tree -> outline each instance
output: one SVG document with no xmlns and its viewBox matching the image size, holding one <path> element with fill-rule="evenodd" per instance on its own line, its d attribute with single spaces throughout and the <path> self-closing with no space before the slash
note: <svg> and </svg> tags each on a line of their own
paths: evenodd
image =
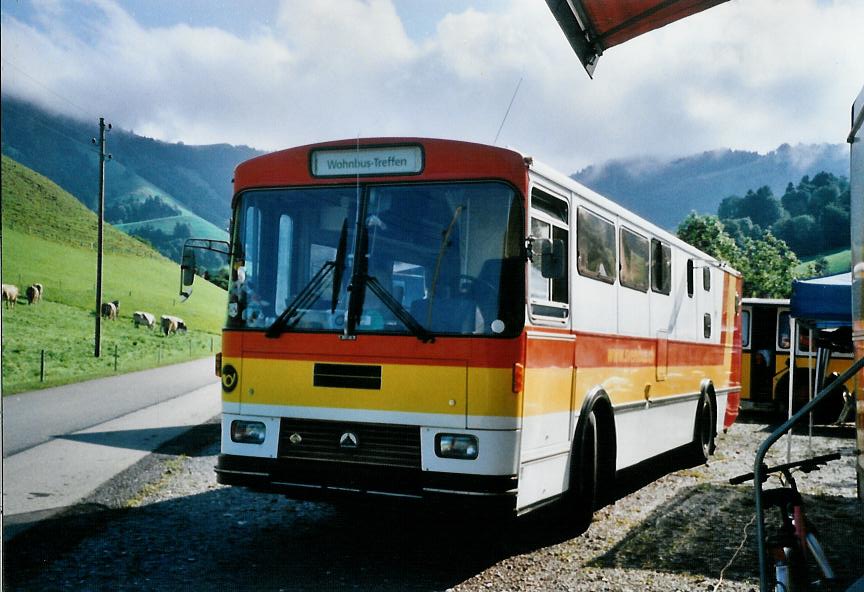
<svg viewBox="0 0 864 592">
<path fill-rule="evenodd" d="M 678 227 L 678 237 L 714 257 L 728 263 L 742 274 L 744 281 L 744 296 L 771 298 L 786 298 L 791 292 L 791 284 L 796 275 L 794 271 L 799 262 L 794 253 L 785 242 L 774 236 L 770 231 L 766 231 L 757 239 L 745 237 L 740 246 L 726 231 L 722 222 L 715 216 L 701 216 L 692 211 Z"/>
<path fill-rule="evenodd" d="M 677 236 L 686 242 L 720 260 L 727 262 L 734 267 L 738 266 L 741 261 L 741 252 L 734 240 L 726 231 L 722 222 L 715 216 L 708 215 L 702 216 L 692 211 L 679 226 L 677 230 Z"/>
<path fill-rule="evenodd" d="M 814 267 L 814 271 L 815 275 L 822 276 L 826 275 L 829 268 L 829 262 L 825 257 L 821 257 L 815 262 Z"/>
<path fill-rule="evenodd" d="M 176 222 L 173 231 L 173 237 L 176 239 L 184 239 L 188 238 L 192 236 L 192 232 L 191 228 L 189 224 L 184 222 Z"/>
<path fill-rule="evenodd" d="M 817 253 L 824 250 L 824 238 L 813 216 L 805 214 L 796 216 L 792 218 L 785 218 L 775 223 L 771 230 L 774 235 L 784 241 L 797 254 L 803 256 Z"/>
<path fill-rule="evenodd" d="M 834 249 L 850 245 L 850 217 L 848 209 L 844 211 L 839 205 L 831 204 L 823 209 L 819 224 L 822 235 L 826 239 L 825 248 Z"/>
<path fill-rule="evenodd" d="M 743 201 L 741 215 L 749 217 L 754 223 L 762 228 L 768 228 L 781 218 L 783 212 L 780 201 L 774 197 L 770 187 L 764 185 L 755 192 L 749 190 Z"/>
<path fill-rule="evenodd" d="M 743 255 L 747 263 L 746 269 L 741 271 L 744 275 L 744 295 L 749 297 L 772 298 L 787 298 L 791 295 L 792 281 L 798 276 L 794 271 L 800 262 L 793 251 L 784 242 L 773 235 L 770 231 L 765 231 L 761 240 L 747 239 L 743 251 Z"/>
<path fill-rule="evenodd" d="M 743 198 L 735 195 L 731 195 L 724 198 L 718 207 L 718 216 L 722 221 L 733 219 L 737 219 L 746 216 L 746 214 L 742 213 L 744 202 Z"/>
<path fill-rule="evenodd" d="M 745 218 L 731 219 L 725 219 L 721 220 L 727 232 L 735 241 L 740 246 L 746 238 L 760 238 L 763 231 L 758 225 L 754 225 L 750 217 Z"/>
<path fill-rule="evenodd" d="M 826 185 L 817 188 L 811 195 L 808 205 L 809 213 L 818 219 L 824 209 L 830 206 L 839 204 L 839 191 L 837 185 Z"/>
<path fill-rule="evenodd" d="M 781 199 L 781 203 L 784 209 L 788 212 L 789 216 L 794 217 L 808 213 L 808 209 L 809 193 L 804 191 L 795 189 L 790 183 Z"/>
</svg>

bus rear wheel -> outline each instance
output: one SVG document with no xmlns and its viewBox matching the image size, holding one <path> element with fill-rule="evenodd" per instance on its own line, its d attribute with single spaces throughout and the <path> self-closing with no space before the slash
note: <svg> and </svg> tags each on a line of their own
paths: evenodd
<svg viewBox="0 0 864 592">
<path fill-rule="evenodd" d="M 715 448 L 714 437 L 715 439 L 714 421 L 711 404 L 707 396 L 703 394 L 699 402 L 696 415 L 694 433 L 694 439 L 690 446 L 691 456 L 694 462 L 698 464 L 703 464 L 708 461 Z"/>
</svg>

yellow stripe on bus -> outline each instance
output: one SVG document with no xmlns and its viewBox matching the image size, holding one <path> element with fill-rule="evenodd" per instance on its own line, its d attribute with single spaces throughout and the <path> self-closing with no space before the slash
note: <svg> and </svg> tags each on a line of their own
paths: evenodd
<svg viewBox="0 0 864 592">
<path fill-rule="evenodd" d="M 727 387 L 729 378 L 722 366 L 700 367 L 669 367 L 666 381 L 656 382 L 655 366 L 581 369 L 551 368 L 526 370 L 525 389 L 537 389 L 544 397 L 533 397 L 534 403 L 523 408 L 523 393 L 512 393 L 512 373 L 511 369 L 467 368 L 463 366 L 383 365 L 381 389 L 313 387 L 313 362 L 252 358 L 242 359 L 226 359 L 222 361 L 237 368 L 240 375 L 239 383 L 233 392 L 222 392 L 224 402 L 285 406 L 296 406 L 459 415 L 511 417 L 537 416 L 580 409 L 584 396 L 597 385 L 603 386 L 615 406 L 645 400 L 646 386 L 651 400 L 677 395 L 697 393 L 703 378 L 711 379 L 717 389 Z"/>
<path fill-rule="evenodd" d="M 244 403 L 267 405 L 280 405 L 339 408 L 344 409 L 395 410 L 402 412 L 430 413 L 461 415 L 466 414 L 466 366 L 454 366 L 382 365 L 381 389 L 321 387 L 313 386 L 314 362 L 249 358 L 243 360 L 238 398 L 222 399 Z"/>
</svg>

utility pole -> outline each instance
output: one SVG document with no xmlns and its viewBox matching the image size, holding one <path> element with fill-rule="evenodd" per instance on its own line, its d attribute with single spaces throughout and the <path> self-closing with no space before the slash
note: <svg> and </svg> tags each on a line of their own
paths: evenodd
<svg viewBox="0 0 864 592">
<path fill-rule="evenodd" d="M 105 149 L 106 143 L 106 131 L 110 131 L 111 124 L 105 124 L 104 119 L 100 117 L 99 122 L 100 131 L 98 140 L 99 152 L 99 179 L 98 224 L 97 269 L 95 323 L 95 344 L 94 357 L 100 357 L 101 349 L 101 314 L 102 292 L 103 246 L 104 224 L 104 205 L 105 159 L 110 159 L 112 155 L 106 155 Z M 92 137 L 91 142 L 96 144 L 97 140 Z"/>
</svg>

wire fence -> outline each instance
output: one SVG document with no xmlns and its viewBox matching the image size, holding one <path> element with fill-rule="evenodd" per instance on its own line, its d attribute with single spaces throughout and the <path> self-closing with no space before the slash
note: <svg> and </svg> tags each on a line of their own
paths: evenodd
<svg viewBox="0 0 864 592">
<path fill-rule="evenodd" d="M 92 339 L 87 343 L 78 343 L 75 347 L 64 349 L 40 348 L 16 348 L 12 350 L 4 345 L 3 392 L 15 392 L 134 371 L 201 358 L 214 354 L 220 343 L 218 337 L 206 334 L 181 335 L 154 340 L 126 340 L 119 342 L 103 341 L 99 358 L 95 357 L 95 343 Z"/>
</svg>

